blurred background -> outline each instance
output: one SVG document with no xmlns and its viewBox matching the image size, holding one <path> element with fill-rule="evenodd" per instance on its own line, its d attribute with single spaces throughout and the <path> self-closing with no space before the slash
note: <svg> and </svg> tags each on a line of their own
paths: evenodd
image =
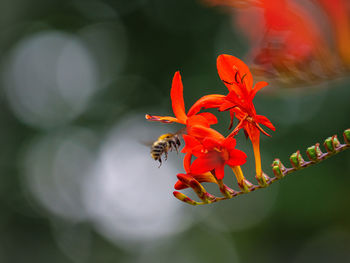
<svg viewBox="0 0 350 263">
<path fill-rule="evenodd" d="M 350 11 L 347 0 L 269 1 L 260 0 L 238 1 L 208 0 L 204 1 L 122 0 L 1 0 L 0 5 L 0 207 L 0 262 L 98 263 L 103 262 L 255 262 L 350 262 L 350 194 L 350 151 L 342 153 L 321 164 L 296 173 L 269 187 L 232 200 L 201 207 L 191 207 L 175 199 L 172 194 L 177 173 L 183 172 L 181 154 L 171 153 L 161 168 L 149 155 L 149 148 L 140 143 L 154 140 L 162 133 L 176 131 L 179 127 L 174 124 L 147 123 L 144 114 L 172 115 L 169 93 L 174 72 L 181 69 L 184 86 L 184 96 L 187 109 L 201 96 L 212 93 L 226 94 L 227 90 L 218 77 L 216 70 L 216 56 L 225 53 L 239 57 L 249 64 L 254 74 L 255 81 L 265 79 L 271 84 L 254 99 L 258 113 L 267 116 L 277 128 L 272 137 L 262 139 L 262 157 L 264 171 L 271 175 L 270 165 L 277 156 L 287 165 L 289 155 L 298 149 L 304 152 L 307 147 L 350 127 L 350 29 Z M 249 159 L 243 168 L 248 178 L 253 181 L 254 167 L 250 143 L 239 133 L 237 147 L 247 152 Z M 221 114 L 218 129 L 226 135 L 229 121 L 229 114 Z M 225 180 L 229 186 L 238 188 L 229 174 Z"/>
</svg>

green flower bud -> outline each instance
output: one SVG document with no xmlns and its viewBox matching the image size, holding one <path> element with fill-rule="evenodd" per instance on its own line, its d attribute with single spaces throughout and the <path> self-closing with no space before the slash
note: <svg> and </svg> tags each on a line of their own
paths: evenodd
<svg viewBox="0 0 350 263">
<path fill-rule="evenodd" d="M 293 153 L 290 157 L 290 161 L 293 167 L 296 168 L 300 168 L 303 163 L 305 162 L 301 155 L 299 149 L 297 152 Z"/>
<path fill-rule="evenodd" d="M 316 161 L 314 162 L 318 161 L 318 159 L 322 154 L 322 152 L 319 146 L 319 143 L 315 144 L 314 146 L 308 147 L 306 153 L 308 157 L 311 161 Z"/>
<path fill-rule="evenodd" d="M 273 166 L 272 168 L 274 175 L 278 178 L 280 178 L 284 177 L 284 176 L 283 172 L 282 172 L 280 167 L 277 165 Z"/>
<path fill-rule="evenodd" d="M 328 153 L 329 152 L 335 152 L 337 147 L 341 146 L 340 145 L 340 143 L 338 139 L 337 140 L 337 135 L 333 135 L 335 136 L 329 137 L 325 140 L 324 145 Z"/>
<path fill-rule="evenodd" d="M 350 129 L 346 129 L 348 130 L 345 130 L 343 134 L 345 143 L 349 145 L 350 143 Z"/>
</svg>

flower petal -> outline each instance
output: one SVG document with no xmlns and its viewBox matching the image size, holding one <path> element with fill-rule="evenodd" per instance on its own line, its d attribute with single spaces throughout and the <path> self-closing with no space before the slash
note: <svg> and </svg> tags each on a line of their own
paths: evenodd
<svg viewBox="0 0 350 263">
<path fill-rule="evenodd" d="M 217 67 L 218 73 L 221 79 L 225 83 L 229 90 L 232 90 L 232 84 L 228 84 L 231 83 L 237 83 L 236 78 L 235 80 L 236 72 L 238 71 L 241 77 L 245 76 L 243 80 L 243 84 L 244 82 L 246 87 L 250 91 L 253 86 L 253 78 L 251 73 L 248 67 L 244 62 L 239 59 L 235 57 L 230 55 L 223 54 L 217 57 Z"/>
<path fill-rule="evenodd" d="M 230 137 L 229 137 L 227 138 L 223 141 L 223 142 L 222 146 L 227 149 L 230 150 L 234 149 L 236 145 L 236 140 L 234 138 Z"/>
<path fill-rule="evenodd" d="M 205 137 L 202 143 L 205 149 L 210 150 L 216 147 L 222 146 L 221 145 L 221 140 L 219 141 L 216 139 L 212 137 Z"/>
<path fill-rule="evenodd" d="M 218 180 L 222 180 L 224 178 L 225 172 L 224 174 L 224 169 L 225 165 L 223 164 L 215 168 L 215 175 Z"/>
<path fill-rule="evenodd" d="M 232 167 L 233 166 L 243 165 L 246 161 L 247 156 L 243 151 L 236 149 L 231 149 L 229 153 L 230 157 L 229 160 L 226 161 L 227 164 Z"/>
<path fill-rule="evenodd" d="M 192 116 L 187 119 L 186 126 L 189 127 L 196 125 L 207 127 L 209 128 L 209 121 L 203 116 L 199 115 L 195 115 L 193 116 Z"/>
<path fill-rule="evenodd" d="M 192 166 L 191 164 L 190 170 L 192 174 L 200 174 L 211 171 L 212 170 L 223 163 L 223 161 L 219 153 L 215 151 L 212 151 L 205 154 L 193 161 Z"/>
<path fill-rule="evenodd" d="M 201 146 L 201 143 L 194 137 L 189 135 L 183 134 L 183 138 L 185 142 L 185 147 L 183 148 L 181 152 L 184 153 L 188 153 L 192 152 L 192 149 L 198 146 Z"/>
<path fill-rule="evenodd" d="M 213 125 L 218 123 L 218 121 L 215 115 L 211 113 L 207 112 L 205 112 L 197 114 L 197 116 L 201 116 L 205 118 L 207 121 L 209 125 Z"/>
<path fill-rule="evenodd" d="M 268 85 L 268 83 L 264 81 L 259 81 L 261 82 L 256 83 L 251 93 L 251 99 L 253 100 L 257 92 L 260 90 L 264 87 Z"/>
<path fill-rule="evenodd" d="M 152 121 L 157 121 L 165 123 L 170 123 L 174 122 L 181 123 L 183 123 L 178 120 L 179 119 L 169 116 L 158 116 L 146 114 L 145 117 L 147 120 Z"/>
<path fill-rule="evenodd" d="M 268 118 L 262 115 L 256 115 L 255 119 L 257 120 L 255 121 L 265 126 L 274 131 L 275 131 L 275 127 L 274 126 Z"/>
<path fill-rule="evenodd" d="M 193 104 L 193 105 L 188 112 L 188 116 L 191 116 L 197 114 L 200 110 L 210 108 L 218 108 L 221 104 L 225 97 L 224 95 L 214 94 L 210 95 L 207 95 L 202 97 Z"/>
<path fill-rule="evenodd" d="M 188 128 L 188 134 L 195 137 L 199 138 L 212 137 L 218 140 L 224 140 L 225 138 L 224 136 L 215 130 L 213 129 L 197 125 L 195 125 Z"/>
<path fill-rule="evenodd" d="M 235 107 L 236 106 L 238 105 L 236 104 L 231 101 L 227 100 L 226 100 L 220 105 L 219 110 L 220 111 L 226 111 L 231 109 Z"/>
<path fill-rule="evenodd" d="M 183 96 L 183 85 L 181 80 L 181 76 L 179 72 L 178 70 L 173 77 L 171 92 L 171 98 L 173 111 L 176 117 L 179 121 L 181 123 L 185 123 L 187 118 L 185 111 L 184 101 Z"/>
</svg>

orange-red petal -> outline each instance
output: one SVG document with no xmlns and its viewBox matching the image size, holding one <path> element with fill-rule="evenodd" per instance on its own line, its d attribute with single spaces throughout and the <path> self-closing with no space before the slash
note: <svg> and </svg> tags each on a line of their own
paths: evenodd
<svg viewBox="0 0 350 263">
<path fill-rule="evenodd" d="M 223 164 L 224 162 L 219 152 L 213 151 L 211 151 L 206 154 L 204 154 L 200 157 L 193 161 L 190 170 L 192 174 L 201 174 L 210 171 Z"/>
<path fill-rule="evenodd" d="M 255 119 L 257 120 L 255 121 L 265 126 L 274 131 L 275 131 L 275 127 L 274 126 L 268 118 L 262 115 L 256 115 Z"/>
<path fill-rule="evenodd" d="M 233 149 L 229 151 L 229 153 L 230 159 L 226 161 L 227 164 L 232 167 L 235 166 L 242 165 L 247 162 L 246 161 L 247 155 L 242 151 L 237 149 Z"/>
<path fill-rule="evenodd" d="M 197 125 L 195 125 L 188 128 L 188 134 L 194 136 L 198 138 L 212 137 L 220 141 L 224 140 L 225 138 L 224 136 L 215 130 L 213 129 Z"/>
<path fill-rule="evenodd" d="M 261 82 L 256 83 L 251 93 L 251 99 L 253 100 L 257 92 L 260 90 L 264 87 L 268 85 L 268 83 L 264 81 L 259 81 Z"/>
<path fill-rule="evenodd" d="M 169 116 L 158 116 L 146 114 L 145 117 L 147 120 L 152 121 L 157 121 L 165 123 L 170 123 L 174 122 L 181 123 L 183 123 L 178 120 L 179 119 Z"/>
<path fill-rule="evenodd" d="M 202 97 L 193 104 L 193 105 L 188 112 L 188 116 L 191 116 L 198 113 L 199 111 L 203 109 L 214 108 L 218 108 L 222 103 L 226 96 L 217 94 L 213 94 L 211 95 L 207 95 Z"/>
<path fill-rule="evenodd" d="M 197 114 L 197 116 L 201 116 L 205 118 L 207 121 L 208 125 L 213 125 L 218 123 L 218 121 L 215 115 L 211 113 L 207 112 L 205 112 Z"/>
<path fill-rule="evenodd" d="M 209 128 L 210 125 L 218 123 L 216 118 L 213 114 L 209 113 L 203 113 L 201 114 L 193 115 L 187 119 L 187 124 L 186 122 L 187 127 L 193 126 L 196 125 L 207 127 Z"/>
<path fill-rule="evenodd" d="M 251 73 L 248 67 L 244 62 L 237 58 L 233 56 L 225 54 L 223 54 L 217 57 L 217 68 L 220 78 L 226 85 L 229 90 L 232 90 L 232 84 L 227 84 L 230 83 L 236 83 L 235 75 L 238 70 L 242 79 L 244 75 L 245 76 L 243 82 L 245 83 L 247 90 L 251 90 L 253 86 L 253 78 Z"/>
<path fill-rule="evenodd" d="M 222 146 L 227 149 L 230 150 L 234 149 L 236 145 L 236 140 L 234 138 L 230 137 L 229 137 L 227 138 L 223 141 L 223 142 Z"/>
<path fill-rule="evenodd" d="M 183 138 L 185 142 L 185 146 L 182 150 L 181 152 L 184 153 L 191 153 L 192 150 L 196 147 L 201 146 L 201 144 L 195 137 L 188 135 L 184 134 L 183 137 Z"/>
<path fill-rule="evenodd" d="M 225 174 L 224 173 L 224 169 L 225 165 L 223 164 L 220 165 L 215 168 L 215 175 L 218 180 L 222 180 L 223 179 Z"/>
<path fill-rule="evenodd" d="M 180 123 L 185 123 L 187 118 L 185 111 L 184 101 L 183 96 L 183 86 L 180 73 L 177 71 L 174 76 L 173 78 L 171 92 L 171 98 L 173 111 L 177 119 L 178 119 Z"/>
</svg>

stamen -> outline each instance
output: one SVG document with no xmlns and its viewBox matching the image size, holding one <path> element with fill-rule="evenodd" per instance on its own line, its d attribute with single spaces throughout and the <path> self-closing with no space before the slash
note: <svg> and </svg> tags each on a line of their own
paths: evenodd
<svg viewBox="0 0 350 263">
<path fill-rule="evenodd" d="M 248 73 L 244 74 L 242 78 L 241 77 L 241 82 L 243 85 L 243 81 L 247 74 Z"/>
<path fill-rule="evenodd" d="M 237 78 L 237 77 L 239 73 L 237 70 L 235 74 L 235 79 L 236 83 L 239 83 L 238 79 Z"/>
</svg>

